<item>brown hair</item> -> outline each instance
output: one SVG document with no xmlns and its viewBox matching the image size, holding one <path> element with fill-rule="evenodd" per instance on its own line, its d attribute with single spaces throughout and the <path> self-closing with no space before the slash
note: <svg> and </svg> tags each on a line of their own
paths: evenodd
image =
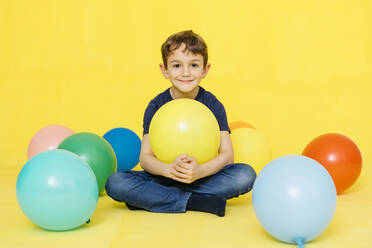
<svg viewBox="0 0 372 248">
<path fill-rule="evenodd" d="M 208 55 L 207 46 L 205 42 L 199 35 L 194 33 L 191 29 L 187 31 L 183 31 L 172 35 L 162 44 L 161 49 L 162 57 L 165 68 L 167 68 L 167 59 L 173 51 L 179 48 L 183 44 L 185 44 L 185 48 L 184 52 L 189 51 L 195 54 L 199 54 L 203 56 L 203 66 L 205 67 L 207 63 L 208 59 Z"/>
</svg>

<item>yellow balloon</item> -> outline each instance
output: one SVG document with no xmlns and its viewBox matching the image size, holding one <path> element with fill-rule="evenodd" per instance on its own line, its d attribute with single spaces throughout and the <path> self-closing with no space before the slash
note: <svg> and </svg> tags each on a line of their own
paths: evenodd
<svg viewBox="0 0 372 248">
<path fill-rule="evenodd" d="M 267 163 L 271 161 L 272 155 L 271 148 L 267 140 L 260 132 L 255 129 L 249 128 L 239 128 L 231 131 L 231 137 L 233 146 L 234 154 L 234 163 L 245 163 L 251 165 L 255 170 L 257 174 Z"/>
<path fill-rule="evenodd" d="M 199 164 L 205 163 L 213 158 L 217 155 L 220 144 L 220 132 L 219 125 L 214 115 L 208 107 L 198 101 L 191 99 L 182 98 L 170 101 L 162 106 L 154 115 L 150 124 L 149 131 L 149 138 L 151 147 L 154 154 L 158 159 L 164 162 L 169 163 L 173 162 L 178 155 L 185 154 L 195 157 Z"/>
</svg>

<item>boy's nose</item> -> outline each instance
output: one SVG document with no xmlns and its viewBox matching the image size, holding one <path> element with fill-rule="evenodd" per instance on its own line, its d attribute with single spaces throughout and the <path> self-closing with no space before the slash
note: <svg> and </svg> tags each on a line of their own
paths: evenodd
<svg viewBox="0 0 372 248">
<path fill-rule="evenodd" d="M 182 74 L 183 76 L 187 76 L 190 75 L 189 69 L 187 67 L 183 67 Z"/>
</svg>

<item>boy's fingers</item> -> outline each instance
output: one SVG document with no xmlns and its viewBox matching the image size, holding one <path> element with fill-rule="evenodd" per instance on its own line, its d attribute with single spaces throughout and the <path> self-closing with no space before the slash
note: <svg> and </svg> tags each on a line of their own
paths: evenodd
<svg viewBox="0 0 372 248">
<path fill-rule="evenodd" d="M 187 158 L 187 155 L 185 154 L 181 154 L 183 155 L 179 155 L 177 158 L 181 160 L 183 160 Z"/>
<path fill-rule="evenodd" d="M 186 179 L 175 177 L 171 179 L 173 179 L 173 180 L 184 183 L 189 184 L 191 183 L 189 179 Z"/>
<path fill-rule="evenodd" d="M 182 159 L 178 159 L 176 162 L 176 166 L 177 165 L 181 166 L 184 162 Z"/>
<path fill-rule="evenodd" d="M 195 157 L 189 156 L 188 159 L 190 162 L 196 162 L 196 158 Z"/>
<path fill-rule="evenodd" d="M 191 161 L 186 158 L 184 158 L 180 160 L 183 162 L 187 162 L 186 163 Z"/>
<path fill-rule="evenodd" d="M 183 161 L 184 160 L 184 156 L 186 155 L 179 155 L 179 157 L 178 155 L 174 161 L 175 164 L 177 164 Z"/>
<path fill-rule="evenodd" d="M 175 178 L 186 179 L 189 177 L 187 174 L 181 173 L 175 170 L 174 170 L 172 171 L 171 172 L 171 173 Z"/>
<path fill-rule="evenodd" d="M 191 172 L 187 169 L 181 166 L 177 166 L 176 165 L 175 170 L 183 174 L 185 174 L 189 175 L 190 173 Z"/>
<path fill-rule="evenodd" d="M 188 163 L 183 163 L 178 166 L 182 168 L 183 168 L 187 170 L 188 170 L 192 169 L 192 165 Z"/>
</svg>

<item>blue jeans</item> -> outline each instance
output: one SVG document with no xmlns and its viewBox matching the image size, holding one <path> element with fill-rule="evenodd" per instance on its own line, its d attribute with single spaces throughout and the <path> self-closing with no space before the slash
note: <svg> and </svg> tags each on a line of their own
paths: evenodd
<svg viewBox="0 0 372 248">
<path fill-rule="evenodd" d="M 171 179 L 160 176 L 155 176 L 144 171 L 119 171 L 110 175 L 106 183 L 106 193 L 115 200 L 121 202 L 125 202 L 130 209 L 144 209 L 152 212 L 173 213 L 185 213 L 188 200 L 192 192 L 202 194 L 215 195 L 224 197 L 228 199 L 247 193 L 251 190 L 256 176 L 254 169 L 250 165 L 238 163 L 240 164 L 231 164 L 226 166 L 216 174 L 197 180 L 190 184 L 181 183 Z"/>
</svg>

